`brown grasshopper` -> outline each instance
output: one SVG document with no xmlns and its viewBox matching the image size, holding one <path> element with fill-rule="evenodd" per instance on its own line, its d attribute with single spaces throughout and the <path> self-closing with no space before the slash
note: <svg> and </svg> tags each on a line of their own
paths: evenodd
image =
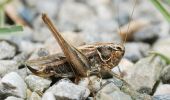
<svg viewBox="0 0 170 100">
<path fill-rule="evenodd" d="M 109 43 L 98 43 L 87 45 L 81 46 L 83 47 L 76 48 L 65 41 L 64 39 L 58 31 L 54 26 L 46 14 L 42 14 L 42 18 L 44 22 L 48 27 L 50 29 L 60 46 L 63 51 L 64 55 L 61 53 L 47 56 L 41 57 L 37 59 L 30 60 L 25 63 L 27 64 L 29 70 L 36 75 L 44 77 L 48 77 L 52 76 L 59 77 L 75 77 L 79 76 L 82 77 L 86 77 L 92 74 L 99 75 L 105 77 L 106 74 L 110 72 L 112 68 L 118 65 L 123 56 L 125 51 L 125 47 L 121 44 Z M 41 70 L 37 70 L 29 66 L 41 66 Z"/>
<path fill-rule="evenodd" d="M 86 77 L 95 74 L 95 75 L 99 75 L 103 77 L 107 77 L 108 74 L 113 75 L 117 77 L 117 78 L 121 78 L 120 77 L 114 74 L 111 70 L 113 68 L 118 65 L 123 56 L 125 52 L 124 42 L 126 41 L 127 35 L 128 34 L 123 34 L 125 35 L 124 40 L 125 41 L 119 44 L 111 43 L 96 43 L 88 45 L 86 45 L 76 48 L 65 41 L 61 34 L 59 32 L 54 26 L 53 24 L 47 16 L 48 15 L 44 14 L 43 13 L 42 18 L 45 24 L 46 24 L 53 34 L 55 38 L 59 44 L 63 52 L 64 53 L 60 53 L 52 55 L 41 57 L 40 58 L 27 61 L 26 62 L 28 69 L 33 73 L 39 76 L 46 77 L 54 76 L 59 78 L 60 77 L 67 77 L 71 78 L 76 77 Z M 35 69 L 29 66 L 41 66 L 40 70 Z M 136 3 L 137 0 L 134 0 L 134 6 L 132 11 L 131 16 L 132 17 Z M 128 25 L 127 33 L 130 26 L 130 22 Z M 120 35 L 121 33 L 120 29 L 119 27 Z"/>
</svg>

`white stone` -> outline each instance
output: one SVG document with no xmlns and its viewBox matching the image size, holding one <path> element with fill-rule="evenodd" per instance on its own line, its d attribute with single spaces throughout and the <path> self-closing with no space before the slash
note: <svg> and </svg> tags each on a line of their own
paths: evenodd
<svg viewBox="0 0 170 100">
<path fill-rule="evenodd" d="M 26 92 L 27 86 L 23 79 L 15 72 L 11 72 L 11 73 L 5 75 L 1 80 L 0 86 L 1 84 L 2 87 L 5 95 L 5 93 L 10 93 L 12 95 L 17 96 L 21 98 L 26 98 Z"/>
<path fill-rule="evenodd" d="M 30 75 L 26 77 L 25 80 L 25 81 L 30 89 L 33 91 L 42 93 L 42 92 L 50 86 L 51 82 L 51 80 L 45 79 L 41 77 L 33 75 Z"/>
<path fill-rule="evenodd" d="M 42 100 L 56 100 L 55 96 L 54 95 L 52 92 L 45 92 L 42 97 Z"/>
<path fill-rule="evenodd" d="M 31 96 L 29 100 L 41 100 L 41 98 L 36 92 L 32 92 Z"/>
<path fill-rule="evenodd" d="M 17 70 L 19 65 L 18 64 L 16 61 L 10 60 L 0 60 L 0 76 L 3 76 L 8 73 L 12 71 L 16 71 Z"/>
<path fill-rule="evenodd" d="M 7 42 L 5 41 L 0 41 L 0 59 L 9 58 L 11 58 L 15 56 L 16 52 L 16 48 Z"/>
<path fill-rule="evenodd" d="M 162 84 L 158 86 L 155 93 L 153 94 L 156 95 L 165 95 L 169 94 L 170 96 L 170 84 Z"/>
<path fill-rule="evenodd" d="M 77 100 L 86 99 L 88 97 L 90 93 L 89 89 L 78 85 L 76 85 L 72 83 L 67 80 L 61 79 L 63 80 L 61 80 L 57 83 L 55 84 L 46 91 L 47 92 L 52 92 L 55 96 L 57 99 L 62 99 L 64 98 Z"/>
<path fill-rule="evenodd" d="M 5 99 L 6 100 L 24 100 L 24 99 L 11 96 L 10 96 Z"/>
</svg>

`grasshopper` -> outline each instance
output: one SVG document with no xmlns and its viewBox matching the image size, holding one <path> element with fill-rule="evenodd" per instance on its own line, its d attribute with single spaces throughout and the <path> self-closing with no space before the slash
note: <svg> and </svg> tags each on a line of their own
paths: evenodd
<svg viewBox="0 0 170 100">
<path fill-rule="evenodd" d="M 63 51 L 64 55 L 60 53 L 61 54 L 57 54 L 41 57 L 40 58 L 27 61 L 26 62 L 27 66 L 28 64 L 28 69 L 35 74 L 39 76 L 46 77 L 54 76 L 57 77 L 77 77 L 75 76 L 87 77 L 88 75 L 95 74 L 105 74 L 105 72 L 110 71 L 111 71 L 112 68 L 118 65 L 123 56 L 125 51 L 125 47 L 121 44 L 107 43 L 98 43 L 82 46 L 78 48 L 76 48 L 65 41 L 64 39 L 58 31 L 54 26 L 51 21 L 47 16 L 46 14 L 43 14 L 42 17 L 43 20 L 45 24 L 46 24 L 53 34 L 55 38 L 59 44 Z M 29 66 L 41 66 L 41 70 L 37 70 Z"/>
<path fill-rule="evenodd" d="M 60 53 L 46 56 L 38 58 L 39 59 L 34 59 L 26 61 L 26 64 L 29 70 L 34 74 L 43 77 L 48 77 L 55 76 L 56 78 L 69 77 L 67 78 L 83 77 L 87 77 L 91 75 L 98 75 L 102 77 L 108 77 L 106 76 L 112 73 L 111 69 L 118 65 L 122 58 L 125 52 L 124 42 L 126 41 L 127 34 L 123 43 L 115 44 L 117 43 L 96 43 L 82 46 L 77 48 L 73 46 L 66 41 L 65 40 L 57 29 L 53 24 L 46 14 L 42 14 L 42 19 L 47 26 L 51 31 L 56 40 L 60 46 L 63 52 L 64 53 Z M 40 70 L 35 69 L 30 66 L 40 66 Z M 131 16 L 133 14 L 133 10 L 132 12 Z"/>
</svg>

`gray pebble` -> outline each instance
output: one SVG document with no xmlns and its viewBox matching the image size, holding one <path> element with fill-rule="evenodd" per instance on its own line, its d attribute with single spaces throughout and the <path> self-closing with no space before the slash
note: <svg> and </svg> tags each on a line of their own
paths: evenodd
<svg viewBox="0 0 170 100">
<path fill-rule="evenodd" d="M 159 34 L 160 30 L 160 26 L 156 25 L 158 26 L 154 25 L 156 26 L 152 25 L 150 26 L 148 26 L 139 30 L 139 31 L 135 33 L 133 38 L 134 38 L 135 41 L 141 41 L 149 43 L 151 43 L 155 42 L 158 38 L 160 33 Z"/>
<path fill-rule="evenodd" d="M 111 70 L 114 72 L 118 75 L 124 77 L 128 77 L 131 73 L 132 71 L 130 70 L 132 70 L 134 66 L 134 62 L 133 64 L 130 60 L 124 58 L 122 59 L 121 60 L 118 66 L 115 67 Z M 121 71 L 121 72 L 120 73 L 120 71 Z"/>
<path fill-rule="evenodd" d="M 58 15 L 59 20 L 58 18 L 60 24 L 59 24 L 62 29 L 60 30 L 71 30 L 73 31 L 77 29 L 77 25 L 80 23 L 85 22 L 93 18 L 94 16 L 92 9 L 91 11 L 90 8 L 88 6 L 78 2 L 67 1 L 63 3 L 59 12 L 59 17 Z"/>
<path fill-rule="evenodd" d="M 10 96 L 5 99 L 6 100 L 24 100 L 24 99 L 11 96 Z"/>
<path fill-rule="evenodd" d="M 38 76 L 32 75 L 30 75 L 26 77 L 25 80 L 25 81 L 30 89 L 33 91 L 40 93 L 44 93 L 42 92 L 49 87 L 51 83 L 51 80 L 48 80 Z"/>
<path fill-rule="evenodd" d="M 26 68 L 22 68 L 15 71 L 18 73 L 24 80 L 25 78 L 28 74 L 29 70 Z"/>
<path fill-rule="evenodd" d="M 170 37 L 166 37 L 168 38 L 162 38 L 156 41 L 158 42 L 154 43 L 153 48 L 152 47 L 153 51 L 154 51 L 159 53 L 167 57 L 168 58 L 170 58 L 170 51 L 169 53 L 170 49 L 170 45 L 169 47 L 170 41 Z"/>
<path fill-rule="evenodd" d="M 26 53 L 23 52 L 19 54 L 14 57 L 13 60 L 17 61 L 18 63 L 22 63 L 28 59 L 29 55 L 30 54 Z"/>
<path fill-rule="evenodd" d="M 57 14 L 58 13 L 58 9 L 60 2 L 59 1 L 61 0 L 54 0 L 46 1 L 42 2 L 41 0 L 37 0 L 35 4 L 36 4 L 36 8 L 38 8 L 36 10 L 40 13 L 48 13 L 49 16 L 54 18 Z"/>
<path fill-rule="evenodd" d="M 90 92 L 95 92 L 99 90 L 101 87 L 100 85 L 104 83 L 105 81 L 101 79 L 100 81 L 99 77 L 95 76 L 91 76 L 88 78 L 81 78 L 81 79 L 78 84 L 79 85 L 90 89 L 92 91 Z"/>
<path fill-rule="evenodd" d="M 41 100 L 41 98 L 36 92 L 32 92 L 31 96 L 29 100 Z"/>
<path fill-rule="evenodd" d="M 166 95 L 159 95 L 153 96 L 153 100 L 170 100 L 170 95 L 168 94 Z"/>
<path fill-rule="evenodd" d="M 90 92 L 89 89 L 81 86 L 76 85 L 67 80 L 63 79 L 61 80 L 57 83 L 55 84 L 46 91 L 47 92 L 51 92 L 55 95 L 56 99 L 62 100 L 63 99 L 80 100 L 85 99 L 89 96 Z"/>
<path fill-rule="evenodd" d="M 16 71 L 18 69 L 19 65 L 16 61 L 12 60 L 0 60 L 0 75 L 1 77 L 8 73 L 12 71 Z"/>
<path fill-rule="evenodd" d="M 13 45 L 12 45 L 6 41 L 0 41 L 0 59 L 5 59 L 14 57 L 16 53 L 16 47 Z"/>
<path fill-rule="evenodd" d="M 133 43 L 129 42 L 131 43 L 126 43 L 125 46 L 125 50 L 126 50 L 125 54 L 125 58 L 126 58 L 134 62 L 135 62 L 144 57 L 145 57 L 148 52 L 150 47 L 149 44 L 138 42 L 131 42 Z"/>
<path fill-rule="evenodd" d="M 134 89 L 141 93 L 145 93 L 149 94 L 151 93 L 154 86 L 159 79 L 160 77 L 160 73 L 164 67 L 165 66 L 165 62 L 158 57 L 150 56 L 139 60 L 134 66 L 134 70 L 133 68 L 131 75 L 130 76 L 126 78 L 126 80 L 133 88 Z"/>
<path fill-rule="evenodd" d="M 49 51 L 48 50 L 44 48 L 40 48 L 38 51 L 38 56 L 41 57 L 49 55 Z"/>
<path fill-rule="evenodd" d="M 55 96 L 54 95 L 52 92 L 45 92 L 42 97 L 42 100 L 56 100 Z"/>
<path fill-rule="evenodd" d="M 107 79 L 107 82 L 110 82 L 114 84 L 118 87 L 121 88 L 123 85 L 124 84 L 123 81 L 122 81 L 119 79 L 114 77 L 110 79 Z"/>
<path fill-rule="evenodd" d="M 170 96 L 170 84 L 160 84 L 156 89 L 155 93 L 153 94 L 156 95 L 164 95 L 169 94 Z"/>
<path fill-rule="evenodd" d="M 170 84 L 170 65 L 168 66 L 166 66 L 161 73 L 161 79 L 164 84 Z"/>
<path fill-rule="evenodd" d="M 23 41 L 25 40 L 21 41 L 18 45 L 19 45 L 19 48 L 20 52 L 24 52 L 28 54 L 32 53 L 34 51 L 38 48 L 41 48 L 43 45 L 40 43 L 34 43 L 30 41 Z"/>
<path fill-rule="evenodd" d="M 1 99 L 8 96 L 14 96 L 19 97 L 25 99 L 26 97 L 26 92 L 27 86 L 23 79 L 15 72 L 10 72 L 12 73 L 7 74 L 1 79 L 0 86 L 0 95 Z"/>
<path fill-rule="evenodd" d="M 96 98 L 98 100 L 114 100 L 112 99 L 119 100 L 132 100 L 130 96 L 120 91 L 119 88 L 112 83 L 110 83 L 105 86 L 97 93 Z"/>
</svg>

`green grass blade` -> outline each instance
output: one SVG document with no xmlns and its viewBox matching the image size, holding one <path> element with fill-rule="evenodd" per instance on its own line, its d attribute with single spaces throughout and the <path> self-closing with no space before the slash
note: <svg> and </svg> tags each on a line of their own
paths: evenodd
<svg viewBox="0 0 170 100">
<path fill-rule="evenodd" d="M 10 26 L 12 27 L 8 27 L 0 28 L 0 34 L 9 33 L 17 32 L 22 31 L 23 31 L 23 27 L 21 26 Z"/>
<path fill-rule="evenodd" d="M 160 53 L 155 51 L 151 51 L 153 52 L 150 52 L 150 54 L 155 54 L 153 55 L 159 56 L 163 59 L 164 59 L 167 64 L 170 64 L 170 58 L 169 58 L 163 54 Z"/>
<path fill-rule="evenodd" d="M 162 14 L 167 20 L 169 23 L 170 21 L 170 14 L 163 6 L 158 0 L 150 0 L 155 6 Z"/>
</svg>

